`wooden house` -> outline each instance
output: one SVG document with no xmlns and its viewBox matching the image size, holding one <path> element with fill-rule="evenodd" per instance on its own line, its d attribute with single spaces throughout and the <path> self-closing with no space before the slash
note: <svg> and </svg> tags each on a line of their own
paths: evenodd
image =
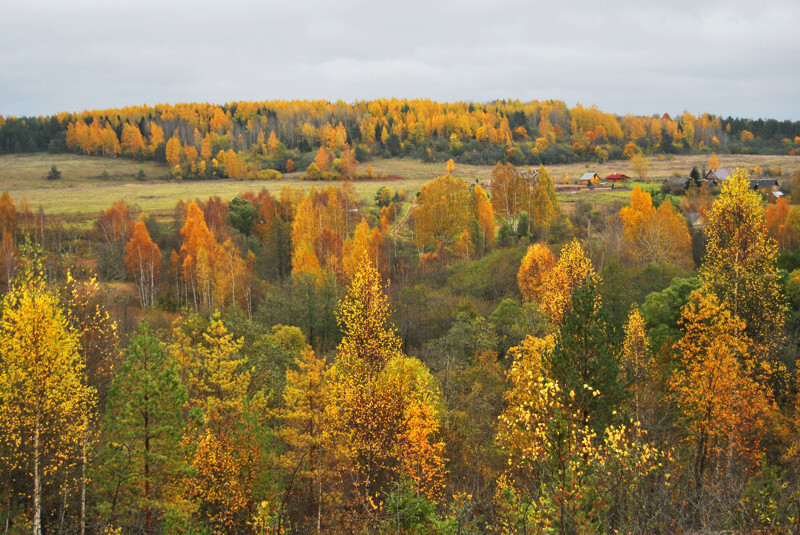
<svg viewBox="0 0 800 535">
<path fill-rule="evenodd" d="M 778 181 L 774 179 L 751 179 L 749 182 L 750 189 L 761 192 L 777 191 L 779 186 Z"/>
<path fill-rule="evenodd" d="M 583 185 L 591 185 L 596 184 L 600 182 L 600 177 L 596 173 L 588 172 L 583 174 L 579 180 L 579 183 Z"/>
<path fill-rule="evenodd" d="M 731 178 L 731 173 L 727 169 L 721 168 L 719 169 L 712 169 L 707 172 L 704 178 L 704 180 L 712 182 L 716 184 L 727 180 Z"/>
<path fill-rule="evenodd" d="M 706 225 L 706 220 L 704 215 L 700 213 L 695 212 L 685 213 L 685 217 L 690 228 L 694 230 L 702 230 Z"/>
<path fill-rule="evenodd" d="M 626 182 L 631 178 L 626 175 L 621 173 L 614 173 L 606 176 L 606 181 L 610 183 L 621 183 Z"/>
</svg>

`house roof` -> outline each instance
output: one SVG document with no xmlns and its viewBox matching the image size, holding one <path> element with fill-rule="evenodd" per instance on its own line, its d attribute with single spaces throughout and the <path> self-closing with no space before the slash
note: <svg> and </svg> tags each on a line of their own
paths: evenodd
<svg viewBox="0 0 800 535">
<path fill-rule="evenodd" d="M 608 179 L 626 179 L 630 178 L 626 175 L 621 173 L 612 173 L 605 178 Z"/>
<path fill-rule="evenodd" d="M 749 182 L 750 189 L 754 189 L 771 188 L 778 185 L 777 180 L 773 179 L 752 179 Z"/>
<path fill-rule="evenodd" d="M 705 218 L 700 213 L 695 212 L 685 213 L 685 217 L 690 226 L 695 226 L 704 224 Z"/>
<path fill-rule="evenodd" d="M 580 179 L 581 181 L 588 180 L 592 180 L 593 178 L 597 176 L 597 174 L 593 172 L 587 172 L 582 175 Z"/>
<path fill-rule="evenodd" d="M 771 192 L 774 197 L 779 198 L 784 196 L 785 195 L 783 192 L 779 191 L 775 191 Z"/>
<path fill-rule="evenodd" d="M 727 169 L 723 168 L 717 169 L 712 169 L 708 171 L 705 178 L 708 180 L 726 180 L 730 178 L 731 174 Z"/>
</svg>

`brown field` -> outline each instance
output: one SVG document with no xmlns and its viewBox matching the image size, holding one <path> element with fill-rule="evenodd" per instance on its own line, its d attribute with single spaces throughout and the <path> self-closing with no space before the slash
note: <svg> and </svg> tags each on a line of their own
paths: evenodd
<svg viewBox="0 0 800 535">
<path fill-rule="evenodd" d="M 63 154 L 32 154 L 0 156 L 0 191 L 8 191 L 17 205 L 25 197 L 30 207 L 36 211 L 40 205 L 46 213 L 55 214 L 93 216 L 121 198 L 147 212 L 161 212 L 173 208 L 178 200 L 204 199 L 214 195 L 229 199 L 244 191 L 265 189 L 276 194 L 286 185 L 306 190 L 312 187 L 324 187 L 327 183 L 300 180 L 301 173 L 288 174 L 281 181 L 244 181 L 222 180 L 168 182 L 166 167 L 152 162 L 140 162 L 119 158 L 114 159 Z M 445 172 L 444 163 L 429 164 L 413 160 L 394 159 L 369 162 L 376 173 L 387 174 L 387 178 L 352 182 L 358 199 L 370 202 L 378 189 L 385 185 L 411 196 L 427 181 Z M 682 155 L 673 157 L 651 157 L 650 178 L 654 183 L 643 184 L 648 188 L 657 188 L 660 182 L 677 174 L 686 178 L 693 165 L 702 168 L 708 161 L 708 155 Z M 783 168 L 784 176 L 790 176 L 800 164 L 800 158 L 791 156 L 739 155 L 720 155 L 720 165 L 733 171 L 736 167 L 751 168 L 757 165 Z M 613 172 L 632 174 L 628 161 L 615 161 L 602 164 L 574 164 L 549 166 L 548 171 L 556 184 L 561 183 L 566 172 L 573 183 L 585 172 L 592 171 L 603 177 Z M 559 195 L 567 206 L 580 199 L 599 204 L 621 204 L 627 201 L 629 186 L 613 190 L 601 188 Z M 477 181 L 485 183 L 490 180 L 492 166 L 474 166 L 457 164 L 454 174 L 470 183 Z M 60 180 L 48 181 L 45 177 L 53 164 L 63 173 Z M 141 182 L 134 180 L 141 167 L 148 179 Z M 368 164 L 361 164 L 359 171 L 363 172 Z"/>
</svg>

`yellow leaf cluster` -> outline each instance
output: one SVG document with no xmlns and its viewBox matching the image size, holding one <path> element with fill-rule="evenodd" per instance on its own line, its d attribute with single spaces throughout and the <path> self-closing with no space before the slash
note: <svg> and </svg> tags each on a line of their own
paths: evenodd
<svg viewBox="0 0 800 535">
<path fill-rule="evenodd" d="M 420 249 L 441 243 L 447 246 L 457 239 L 470 220 L 472 200 L 467 183 L 448 174 L 437 178 L 423 185 L 418 196 L 418 206 L 413 213 L 415 237 L 416 244 Z"/>
<path fill-rule="evenodd" d="M 623 237 L 628 252 L 636 261 L 642 264 L 650 263 L 655 264 L 673 263 L 689 269 L 693 264 L 691 238 L 685 218 L 675 210 L 671 202 L 667 200 L 658 208 L 653 207 L 650 194 L 642 190 L 637 184 L 631 192 L 631 205 L 620 209 L 620 218 L 623 223 Z"/>
<path fill-rule="evenodd" d="M 546 279 L 551 275 L 552 271 L 556 264 L 556 259 L 549 247 L 543 243 L 537 243 L 529 247 L 527 252 L 523 259 L 517 276 L 519 289 L 523 297 L 526 301 L 531 301 L 540 302 L 543 297 Z"/>
<path fill-rule="evenodd" d="M 573 290 L 579 286 L 588 278 L 598 279 L 591 262 L 585 255 L 581 246 L 577 239 L 574 239 L 564 247 L 555 266 L 545 279 L 542 291 L 541 306 L 543 310 L 554 324 L 559 324 L 568 308 Z"/>
<path fill-rule="evenodd" d="M 433 498 L 440 494 L 443 475 L 444 445 L 439 438 L 439 395 L 429 371 L 419 360 L 402 355 L 400 343 L 389 320 L 388 300 L 383 290 L 379 273 L 365 258 L 357 267 L 347 295 L 339 304 L 338 317 L 340 327 L 344 335 L 328 377 L 329 391 L 327 420 L 330 426 L 336 454 L 340 459 L 341 475 L 351 498 L 370 504 L 369 509 L 373 514 L 380 506 L 380 499 L 388 484 L 400 476 L 410 479 L 417 490 Z"/>
</svg>

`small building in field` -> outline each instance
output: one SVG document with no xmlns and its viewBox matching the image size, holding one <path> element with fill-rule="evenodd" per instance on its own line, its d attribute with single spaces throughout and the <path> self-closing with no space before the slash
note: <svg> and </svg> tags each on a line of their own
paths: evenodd
<svg viewBox="0 0 800 535">
<path fill-rule="evenodd" d="M 579 183 L 583 185 L 591 185 L 596 184 L 600 182 L 600 178 L 596 173 L 588 172 L 583 174 L 579 180 Z"/>
<path fill-rule="evenodd" d="M 778 181 L 774 179 L 751 179 L 749 182 L 750 189 L 761 192 L 777 191 L 779 186 Z"/>
<path fill-rule="evenodd" d="M 776 203 L 778 199 L 785 197 L 784 193 L 780 191 L 771 191 L 769 195 L 769 198 L 770 202 Z"/>
<path fill-rule="evenodd" d="M 521 176 L 525 179 L 530 183 L 538 183 L 538 173 L 539 169 L 535 168 L 525 167 L 518 170 Z"/>
<path fill-rule="evenodd" d="M 626 182 L 631 179 L 627 175 L 620 173 L 614 173 L 606 176 L 606 181 L 610 183 L 621 183 Z"/>
<path fill-rule="evenodd" d="M 722 182 L 730 179 L 731 173 L 727 169 L 722 168 L 718 169 L 712 169 L 707 172 L 704 178 L 704 180 L 716 183 Z"/>
<path fill-rule="evenodd" d="M 693 229 L 702 230 L 706 225 L 706 220 L 703 214 L 695 212 L 685 213 L 685 217 L 690 228 Z"/>
</svg>

